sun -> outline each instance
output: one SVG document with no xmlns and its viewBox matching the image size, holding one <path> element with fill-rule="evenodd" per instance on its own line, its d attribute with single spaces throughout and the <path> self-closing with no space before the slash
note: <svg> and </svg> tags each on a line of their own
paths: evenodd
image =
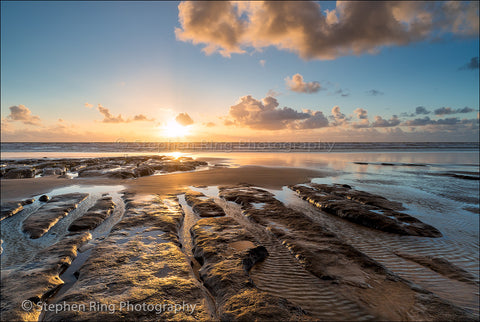
<svg viewBox="0 0 480 322">
<path fill-rule="evenodd" d="M 175 121 L 176 120 L 172 120 L 167 123 L 163 128 L 163 135 L 170 138 L 179 137 L 184 137 L 188 135 L 189 133 L 189 129 L 187 126 L 183 126 Z"/>
</svg>

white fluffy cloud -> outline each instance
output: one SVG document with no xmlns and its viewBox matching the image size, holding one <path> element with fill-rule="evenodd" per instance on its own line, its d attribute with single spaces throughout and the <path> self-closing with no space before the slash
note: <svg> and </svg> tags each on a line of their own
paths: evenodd
<svg viewBox="0 0 480 322">
<path fill-rule="evenodd" d="M 304 59 L 334 59 L 340 56 L 374 53 L 386 46 L 405 45 L 413 42 L 437 38 L 447 33 L 464 36 L 478 36 L 479 21 L 478 16 L 478 1 L 464 2 L 451 1 L 445 2 L 415 1 L 338 1 L 335 9 L 323 12 L 319 3 L 311 1 L 288 1 L 282 2 L 264 1 L 260 2 L 210 1 L 185 1 L 178 5 L 180 28 L 174 29 L 178 40 L 204 45 L 203 51 L 208 54 L 216 52 L 228 57 L 233 53 L 243 53 L 250 48 L 259 50 L 271 46 L 296 53 Z"/>
<path fill-rule="evenodd" d="M 25 106 L 21 104 L 17 106 L 13 106 L 9 107 L 10 111 L 10 114 L 5 118 L 9 121 L 20 121 L 27 125 L 40 125 L 41 122 L 39 117 L 32 114 L 30 110 Z"/>
<path fill-rule="evenodd" d="M 289 77 L 285 78 L 286 84 L 289 89 L 296 92 L 303 93 L 315 93 L 321 90 L 321 86 L 319 82 L 315 81 L 309 82 L 305 82 L 302 75 L 301 75 L 297 73 L 290 78 Z"/>
<path fill-rule="evenodd" d="M 224 125 L 233 125 L 255 129 L 264 130 L 299 129 L 310 129 L 328 126 L 328 121 L 322 112 L 305 111 L 300 112 L 288 107 L 279 108 L 279 104 L 276 98 L 268 96 L 260 100 L 258 100 L 249 95 L 241 97 L 238 103 L 230 107 L 229 114 Z"/>
</svg>

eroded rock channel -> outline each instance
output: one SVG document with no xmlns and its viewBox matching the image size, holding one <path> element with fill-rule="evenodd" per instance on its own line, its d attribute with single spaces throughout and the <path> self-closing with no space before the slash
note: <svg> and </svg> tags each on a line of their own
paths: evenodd
<svg viewBox="0 0 480 322">
<path fill-rule="evenodd" d="M 23 246 L 18 248 L 23 254 L 14 259 L 11 250 L 2 254 L 1 299 L 1 320 L 39 320 L 48 321 L 81 320 L 248 320 L 274 321 L 297 320 L 476 320 L 476 316 L 397 275 L 347 242 L 338 235 L 301 212 L 286 206 L 269 191 L 245 184 L 221 187 L 213 190 L 192 187 L 180 195 L 138 195 L 125 191 L 113 193 L 91 193 L 81 192 L 53 195 L 46 202 L 12 203 L 1 208 L 3 221 L 12 232 L 2 234 L 6 247 Z M 472 277 L 465 272 L 452 271 L 456 267 L 440 259 L 402 256 L 449 275 L 457 280 L 472 283 Z M 352 193 L 346 188 L 334 196 L 372 207 L 382 208 L 392 212 L 401 211 L 401 205 L 379 198 L 374 203 L 365 201 L 368 196 Z M 42 309 L 42 303 L 76 305 L 77 309 L 55 311 Z M 32 309 L 24 310 L 21 305 L 25 299 L 33 303 Z M 298 186 L 296 191 L 316 193 Z M 418 231 L 431 229 L 425 226 L 418 226 Z M 406 218 L 396 214 L 395 218 Z"/>
</svg>

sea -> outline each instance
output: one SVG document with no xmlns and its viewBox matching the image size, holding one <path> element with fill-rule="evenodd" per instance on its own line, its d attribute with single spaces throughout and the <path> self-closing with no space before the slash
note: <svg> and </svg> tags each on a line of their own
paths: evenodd
<svg viewBox="0 0 480 322">
<path fill-rule="evenodd" d="M 326 175 L 311 179 L 317 183 L 334 183 L 347 184 L 357 189 L 381 195 L 391 200 L 402 202 L 406 208 L 405 212 L 439 229 L 444 236 L 440 238 L 431 238 L 395 235 L 371 230 L 327 214 L 321 214 L 311 205 L 300 199 L 287 187 L 272 191 L 276 197 L 288 206 L 303 212 L 332 230 L 343 239 L 399 275 L 456 304 L 478 314 L 479 310 L 479 190 L 479 142 L 393 142 L 371 143 L 316 142 L 131 142 L 118 141 L 109 143 L 25 143 L 1 142 L 1 159 L 56 158 L 81 158 L 146 154 L 172 154 L 210 160 L 235 167 L 250 165 L 274 167 L 291 167 L 321 170 Z M 477 285 L 453 280 L 416 263 L 395 255 L 395 253 L 405 253 L 443 258 L 475 276 Z M 216 191 L 216 187 L 209 187 L 203 192 Z"/>
</svg>

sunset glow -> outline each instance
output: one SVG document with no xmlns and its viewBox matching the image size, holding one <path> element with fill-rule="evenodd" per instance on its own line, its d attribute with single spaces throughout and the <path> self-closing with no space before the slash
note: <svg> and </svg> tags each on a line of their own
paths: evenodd
<svg viewBox="0 0 480 322">
<path fill-rule="evenodd" d="M 479 220 L 480 162 L 479 1 L 28 1 L 0 1 L 1 45 L 0 238 L 1 321 L 260 321 L 479 321 Z"/>
<path fill-rule="evenodd" d="M 188 135 L 189 134 L 189 130 L 188 126 L 183 126 L 177 123 L 177 122 L 173 120 L 169 122 L 168 122 L 165 127 L 162 128 L 162 133 L 160 134 L 168 138 L 182 138 Z"/>
<path fill-rule="evenodd" d="M 438 141 L 478 141 L 479 76 L 478 2 L 377 2 L 373 5 L 361 5 L 357 2 L 326 1 L 282 2 L 191 1 L 175 2 L 26 2 L 4 1 L 1 5 L 2 82 L 1 86 L 2 142 L 37 141 L 115 142 L 119 138 L 129 141 L 160 141 L 178 138 L 184 141 L 355 141 L 433 142 Z M 281 26 L 271 21 L 284 21 Z"/>
</svg>

